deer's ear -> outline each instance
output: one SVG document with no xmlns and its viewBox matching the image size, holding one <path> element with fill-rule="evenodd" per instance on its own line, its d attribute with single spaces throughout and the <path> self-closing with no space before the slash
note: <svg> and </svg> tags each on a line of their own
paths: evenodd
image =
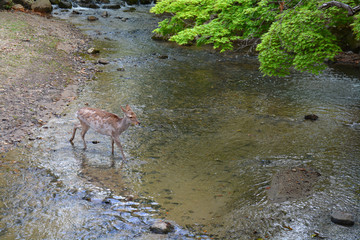
<svg viewBox="0 0 360 240">
<path fill-rule="evenodd" d="M 127 112 L 128 111 L 132 109 L 130 107 L 127 103 L 126 108 Z"/>
<path fill-rule="evenodd" d="M 127 112 L 121 105 L 120 107 L 125 114 Z"/>
</svg>

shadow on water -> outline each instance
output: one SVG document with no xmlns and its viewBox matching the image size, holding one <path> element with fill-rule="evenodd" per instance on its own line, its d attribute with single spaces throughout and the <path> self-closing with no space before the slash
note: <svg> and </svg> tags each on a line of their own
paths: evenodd
<svg viewBox="0 0 360 240">
<path fill-rule="evenodd" d="M 86 22 L 87 15 L 100 14 L 102 10 L 81 9 L 82 14 L 77 16 L 59 12 L 59 17 L 67 18 L 93 37 L 102 57 L 109 59 L 111 64 L 101 67 L 103 72 L 97 74 L 97 79 L 83 89 L 78 99 L 69 107 L 61 118 L 53 120 L 38 133 L 39 139 L 31 143 L 31 149 L 15 157 L 27 158 L 36 166 L 37 171 L 27 171 L 22 178 L 30 180 L 10 184 L 15 192 L 14 199 L 30 198 L 36 205 L 30 210 L 11 198 L 4 199 L 4 220 L 6 236 L 17 233 L 18 238 L 37 236 L 51 238 L 73 237 L 78 238 L 152 238 L 147 228 L 154 218 L 164 218 L 180 225 L 169 238 L 197 238 L 185 229 L 223 239 L 249 239 L 260 238 L 283 239 L 309 239 L 316 232 L 331 239 L 355 239 L 359 234 L 359 224 L 348 228 L 333 224 L 329 216 L 332 210 L 339 209 L 353 213 L 359 218 L 360 94 L 360 74 L 342 69 L 330 69 L 321 75 L 297 74 L 282 79 L 261 77 L 255 58 L 235 54 L 224 56 L 212 51 L 153 41 L 149 37 L 158 20 L 148 13 L 149 6 L 138 6 L 134 12 L 109 10 L 110 18 L 101 18 L 96 22 Z M 142 128 L 130 128 L 120 137 L 128 160 L 124 164 L 118 151 L 112 157 L 110 139 L 90 131 L 87 135 L 88 149 L 83 151 L 80 136 L 76 136 L 73 147 L 68 141 L 75 120 L 74 111 L 85 104 L 120 114 L 120 105 L 130 104 L 142 124 Z M 315 169 L 322 174 L 309 196 L 279 203 L 270 201 L 266 194 L 273 175 L 281 170 L 304 166 Z M 304 114 L 318 114 L 319 120 L 313 122 L 304 120 Z M 30 227 L 36 221 L 47 224 L 47 230 L 40 226 Z M 23 186 L 24 191 L 18 191 L 15 186 Z M 93 62 L 98 56 L 88 56 Z M 60 181 L 65 188 L 56 187 Z M 100 200 L 110 197 L 106 204 Z M 25 226 L 31 230 L 19 230 Z M 42 193 L 37 192 L 46 186 Z"/>
</svg>

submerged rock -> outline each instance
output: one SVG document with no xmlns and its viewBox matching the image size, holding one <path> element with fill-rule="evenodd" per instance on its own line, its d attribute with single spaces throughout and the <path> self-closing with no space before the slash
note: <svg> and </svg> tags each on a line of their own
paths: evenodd
<svg viewBox="0 0 360 240">
<path fill-rule="evenodd" d="M 166 59 L 170 58 L 166 55 L 160 55 L 156 57 L 159 59 Z"/>
<path fill-rule="evenodd" d="M 99 64 L 103 64 L 104 65 L 109 64 L 109 61 L 108 60 L 104 58 L 100 58 L 98 61 Z"/>
<path fill-rule="evenodd" d="M 318 119 L 318 116 L 314 114 L 308 114 L 310 115 L 305 115 L 304 119 L 307 120 L 309 120 L 314 121 Z"/>
<path fill-rule="evenodd" d="M 337 224 L 343 225 L 346 226 L 350 226 L 354 225 L 355 221 L 354 216 L 350 213 L 348 213 L 340 211 L 333 211 L 331 215 L 331 221 Z"/>
<path fill-rule="evenodd" d="M 154 222 L 150 228 L 150 231 L 157 234 L 166 234 L 173 231 L 174 230 L 174 226 L 171 223 L 160 220 L 157 220 L 155 223 Z"/>
</svg>

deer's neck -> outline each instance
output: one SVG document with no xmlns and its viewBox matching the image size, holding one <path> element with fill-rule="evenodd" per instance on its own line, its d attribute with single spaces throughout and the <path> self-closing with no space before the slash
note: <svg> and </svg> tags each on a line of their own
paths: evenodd
<svg viewBox="0 0 360 240">
<path fill-rule="evenodd" d="M 126 130 L 131 124 L 131 120 L 129 118 L 125 117 L 121 119 L 122 120 L 118 122 L 119 130 L 119 134 L 120 134 Z"/>
</svg>

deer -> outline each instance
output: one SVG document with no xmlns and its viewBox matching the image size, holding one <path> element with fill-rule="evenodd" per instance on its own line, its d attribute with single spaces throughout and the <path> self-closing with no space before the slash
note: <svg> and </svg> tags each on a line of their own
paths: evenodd
<svg viewBox="0 0 360 240">
<path fill-rule="evenodd" d="M 124 114 L 124 117 L 122 118 L 112 113 L 107 112 L 103 110 L 94 108 L 86 107 L 80 109 L 76 112 L 76 116 L 80 122 L 74 125 L 73 133 L 71 139 L 69 140 L 72 145 L 76 132 L 77 128 L 82 128 L 81 136 L 83 141 L 84 147 L 85 151 L 87 147 L 85 140 L 85 136 L 87 132 L 90 128 L 103 135 L 111 136 L 112 151 L 112 155 L 114 155 L 114 142 L 121 151 L 122 157 L 124 161 L 126 160 L 121 143 L 119 138 L 122 133 L 127 130 L 130 125 L 141 125 L 136 116 L 136 115 L 130 107 L 129 105 L 126 105 L 125 110 L 121 105 L 120 107 Z"/>
</svg>

